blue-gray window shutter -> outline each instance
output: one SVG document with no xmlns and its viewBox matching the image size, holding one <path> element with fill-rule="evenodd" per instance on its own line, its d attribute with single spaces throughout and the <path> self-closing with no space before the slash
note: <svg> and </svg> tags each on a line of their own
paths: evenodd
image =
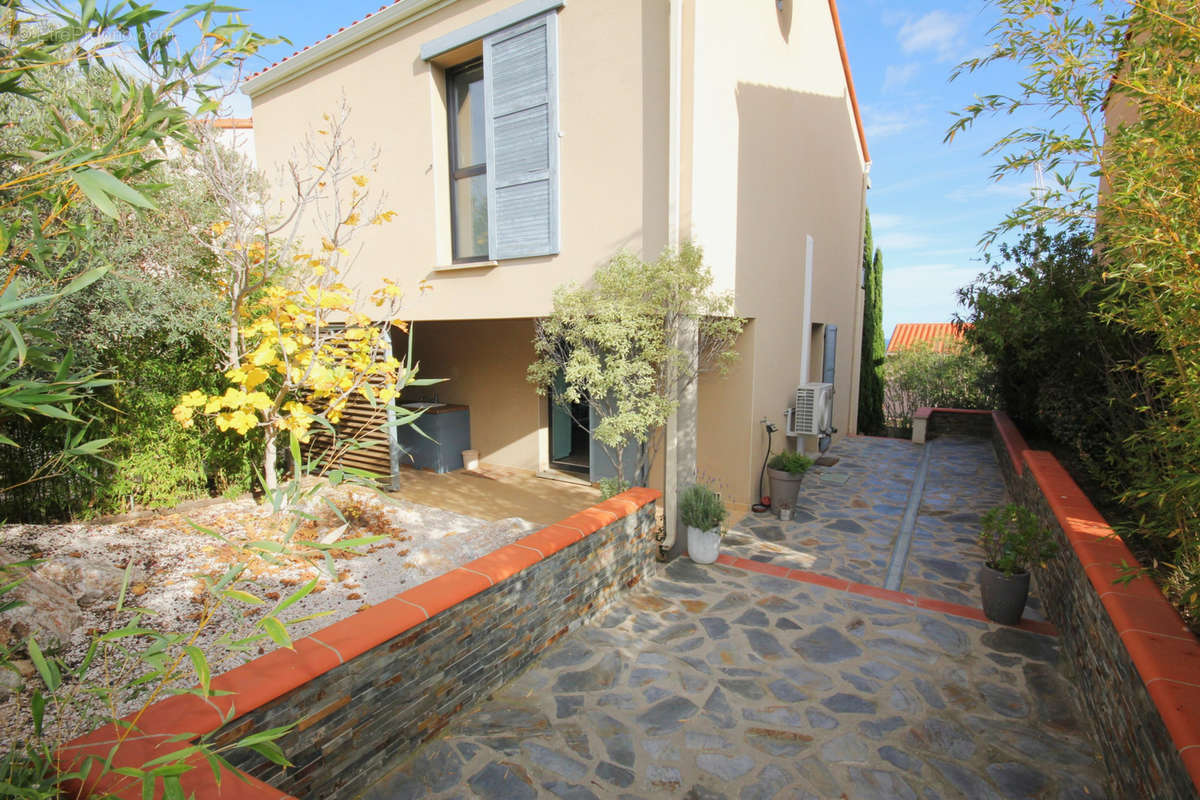
<svg viewBox="0 0 1200 800">
<path fill-rule="evenodd" d="M 559 252 L 559 225 L 556 18 L 554 11 L 484 36 L 483 49 L 487 132 L 489 255 L 494 260 L 553 254 Z"/>
</svg>

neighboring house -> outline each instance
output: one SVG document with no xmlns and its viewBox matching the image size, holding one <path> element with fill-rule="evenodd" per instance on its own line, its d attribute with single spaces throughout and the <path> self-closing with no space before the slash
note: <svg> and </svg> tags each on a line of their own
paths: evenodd
<svg viewBox="0 0 1200 800">
<path fill-rule="evenodd" d="M 940 353 L 957 346 L 965 341 L 963 330 L 967 326 L 959 326 L 953 323 L 911 323 L 896 325 L 888 342 L 886 353 L 892 355 L 917 344 L 924 344 L 934 351 Z"/>
<path fill-rule="evenodd" d="M 367 232 L 353 280 L 370 287 L 386 276 L 409 290 L 404 312 L 414 320 L 414 347 L 423 375 L 449 379 L 436 388 L 439 400 L 470 406 L 470 444 L 485 462 L 541 471 L 576 468 L 597 479 L 604 468 L 583 429 L 562 430 L 567 418 L 525 382 L 536 318 L 550 313 L 556 286 L 585 281 L 622 248 L 651 259 L 667 246 L 689 238 L 702 245 L 719 289 L 734 292 L 736 312 L 750 320 L 737 345 L 742 357 L 727 378 L 708 374 L 700 380 L 697 418 L 698 472 L 737 503 L 755 502 L 767 438 L 762 420 L 780 425 L 798 383 L 833 376 L 838 433 L 854 433 L 862 314 L 860 267 L 869 161 L 834 0 L 400 0 L 250 77 L 243 88 L 252 99 L 258 164 L 267 170 L 289 158 L 299 138 L 345 97 L 351 108 L 349 131 L 360 146 L 377 145 L 382 153 L 371 186 L 386 193 L 397 220 Z M 802 348 L 811 347 L 808 374 L 800 374 Z M 812 325 L 802 322 L 808 302 Z M 415 291 L 426 280 L 434 291 Z"/>
<path fill-rule="evenodd" d="M 249 159 L 251 164 L 256 164 L 256 157 L 253 124 L 252 118 L 224 117 L 213 119 L 212 126 L 220 131 L 219 139 L 225 145 Z"/>
</svg>

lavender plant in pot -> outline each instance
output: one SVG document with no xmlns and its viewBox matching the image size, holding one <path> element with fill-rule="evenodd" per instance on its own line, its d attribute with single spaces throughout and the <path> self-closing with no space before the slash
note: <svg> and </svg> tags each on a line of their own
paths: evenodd
<svg viewBox="0 0 1200 800">
<path fill-rule="evenodd" d="M 727 511 L 718 493 L 702 485 L 691 485 L 680 494 L 679 509 L 680 519 L 687 528 L 687 545 L 689 557 L 695 562 L 706 564 L 715 562 L 719 552 L 720 539 L 723 534 L 721 524 L 726 517 Z"/>
<path fill-rule="evenodd" d="M 980 572 L 980 582 L 983 611 L 988 618 L 1001 624 L 1014 625 L 1020 622 L 1027 601 L 1030 579 L 1030 569 L 1034 564 L 1041 565 L 1057 553 L 1057 545 L 1051 537 L 1051 533 L 1028 509 L 1013 503 L 991 509 L 983 518 L 980 543 L 986 557 Z"/>
</svg>

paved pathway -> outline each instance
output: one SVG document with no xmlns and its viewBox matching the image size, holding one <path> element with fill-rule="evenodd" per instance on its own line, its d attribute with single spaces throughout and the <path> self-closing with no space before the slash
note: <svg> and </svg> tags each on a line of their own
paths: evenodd
<svg viewBox="0 0 1200 800">
<path fill-rule="evenodd" d="M 592 623 L 565 637 L 531 668 L 398 765 L 364 795 L 368 798 L 660 798 L 920 798 L 1104 798 L 1106 785 L 1087 726 L 1072 702 L 1073 688 L 1061 667 L 1055 638 L 926 609 L 817 584 L 821 573 L 881 587 L 920 447 L 902 442 L 850 438 L 837 444 L 838 465 L 805 480 L 800 522 L 780 523 L 760 514 L 745 519 L 725 549 L 759 564 L 697 566 L 685 558 L 675 561 Z M 936 440 L 926 493 L 902 589 L 956 602 L 976 605 L 970 579 L 938 565 L 977 563 L 972 528 L 980 511 L 1002 498 L 994 458 L 971 442 Z"/>
</svg>

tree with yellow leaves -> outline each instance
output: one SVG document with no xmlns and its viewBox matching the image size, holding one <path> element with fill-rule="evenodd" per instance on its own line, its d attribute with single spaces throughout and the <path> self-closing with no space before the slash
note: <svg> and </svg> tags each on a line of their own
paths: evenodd
<svg viewBox="0 0 1200 800">
<path fill-rule="evenodd" d="M 278 437 L 286 431 L 298 445 L 308 441 L 315 426 L 332 434 L 348 402 L 357 394 L 382 410 L 404 387 L 418 382 L 415 371 L 391 354 L 390 336 L 392 324 L 407 329 L 397 318 L 402 292 L 389 279 L 369 297 L 377 311 L 369 317 L 343 279 L 353 262 L 352 243 L 361 228 L 388 223 L 396 214 L 367 201 L 371 158 L 366 169 L 353 158 L 353 146 L 344 133 L 348 110 L 344 104 L 337 115 L 324 115 L 326 127 L 307 139 L 303 148 L 309 166 L 288 165 L 292 193 L 284 212 L 272 219 L 261 210 L 270 207 L 261 182 L 214 145 L 201 148 L 200 169 L 229 212 L 228 219 L 211 227 L 205 239 L 223 273 L 219 278 L 232 312 L 224 376 L 230 383 L 222 394 L 185 393 L 172 413 L 184 427 L 193 425 L 197 415 L 211 418 L 221 431 L 233 430 L 243 437 L 260 430 L 264 437 L 263 484 L 270 493 L 277 489 Z M 397 423 L 411 422 L 417 415 L 401 412 Z M 316 247 L 305 248 L 305 235 L 320 242 Z"/>
</svg>

